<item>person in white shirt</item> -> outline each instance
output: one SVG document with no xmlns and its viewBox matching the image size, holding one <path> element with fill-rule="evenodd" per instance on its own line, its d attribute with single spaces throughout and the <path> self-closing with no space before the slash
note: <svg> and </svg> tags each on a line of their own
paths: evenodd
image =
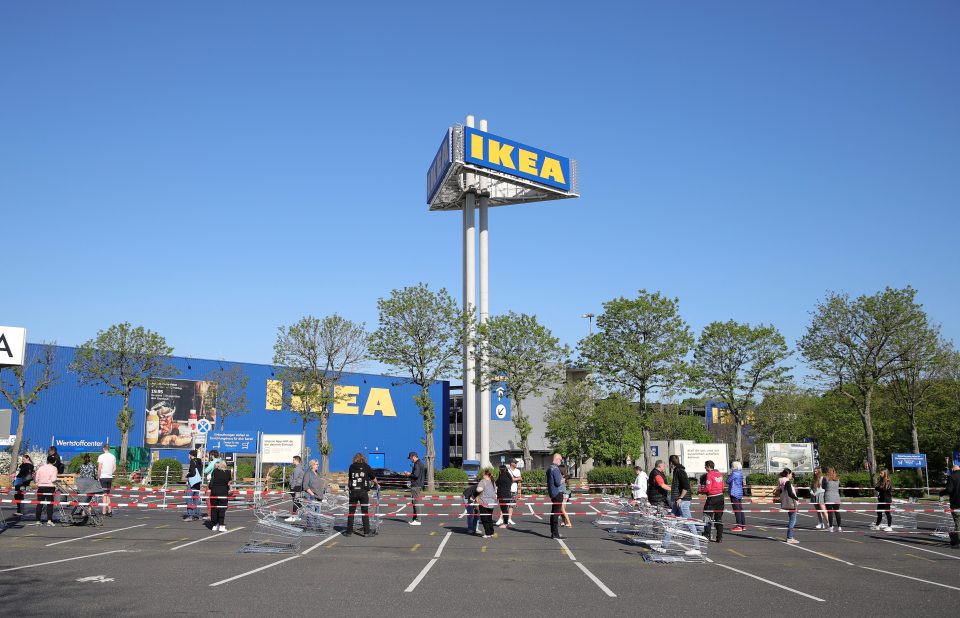
<svg viewBox="0 0 960 618">
<path fill-rule="evenodd" d="M 109 444 L 104 443 L 103 448 L 103 453 L 97 457 L 97 475 L 100 481 L 101 486 L 104 490 L 102 503 L 104 515 L 112 518 L 112 507 L 110 507 L 110 492 L 112 487 L 113 477 L 115 473 L 117 465 L 116 457 L 110 451 Z"/>
<path fill-rule="evenodd" d="M 647 473 L 639 466 L 635 466 L 635 470 L 636 476 L 631 486 L 633 502 L 636 506 L 647 502 L 648 477 Z"/>
</svg>

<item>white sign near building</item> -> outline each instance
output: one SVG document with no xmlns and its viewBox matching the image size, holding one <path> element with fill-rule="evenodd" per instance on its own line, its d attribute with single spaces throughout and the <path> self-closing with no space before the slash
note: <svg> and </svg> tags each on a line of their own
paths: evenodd
<svg viewBox="0 0 960 618">
<path fill-rule="evenodd" d="M 302 436 L 298 434 L 263 434 L 261 440 L 261 463 L 290 463 L 295 455 L 300 455 L 302 447 Z"/>
<path fill-rule="evenodd" d="M 712 459 L 716 470 L 726 473 L 728 469 L 728 448 L 726 443 L 693 444 L 685 443 L 680 445 L 680 455 L 681 461 L 690 476 L 701 474 L 705 472 L 704 462 Z"/>
<path fill-rule="evenodd" d="M 765 447 L 767 473 L 777 474 L 785 468 L 789 468 L 796 474 L 812 474 L 814 465 L 813 443 L 767 443 Z"/>
<path fill-rule="evenodd" d="M 6 326 L 0 326 L 0 367 L 5 366 L 21 366 L 25 363 L 26 345 L 26 328 Z"/>
</svg>

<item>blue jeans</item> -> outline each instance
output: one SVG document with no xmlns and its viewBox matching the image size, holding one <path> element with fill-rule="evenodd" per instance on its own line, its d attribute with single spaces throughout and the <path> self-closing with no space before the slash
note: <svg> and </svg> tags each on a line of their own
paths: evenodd
<svg viewBox="0 0 960 618">
<path fill-rule="evenodd" d="M 787 539 L 794 539 L 794 529 L 796 525 L 798 515 L 796 511 L 791 511 L 789 514 L 787 530 Z"/>
<path fill-rule="evenodd" d="M 198 485 L 191 487 L 191 491 L 187 494 L 186 509 L 186 515 L 192 517 L 200 517 L 199 508 L 199 492 L 200 486 Z"/>
<path fill-rule="evenodd" d="M 479 522 L 479 518 L 476 514 L 476 506 L 472 503 L 468 503 L 465 505 L 467 516 L 467 532 L 471 534 L 476 534 L 477 526 Z"/>
<path fill-rule="evenodd" d="M 692 519 L 691 508 L 691 500 L 679 500 L 673 503 L 672 511 L 674 516 L 678 517 L 682 517 L 686 519 Z M 689 523 L 687 528 L 693 536 L 694 549 L 700 550 L 699 535 L 696 525 Z M 668 530 L 663 538 L 662 547 L 666 549 L 673 535 Z"/>
</svg>

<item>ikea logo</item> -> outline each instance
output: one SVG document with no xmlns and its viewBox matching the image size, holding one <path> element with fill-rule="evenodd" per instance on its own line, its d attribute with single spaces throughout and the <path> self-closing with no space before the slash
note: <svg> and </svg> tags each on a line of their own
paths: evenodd
<svg viewBox="0 0 960 618">
<path fill-rule="evenodd" d="M 464 162 L 495 170 L 530 181 L 569 191 L 571 187 L 570 174 L 570 159 L 466 126 L 464 136 Z"/>
</svg>

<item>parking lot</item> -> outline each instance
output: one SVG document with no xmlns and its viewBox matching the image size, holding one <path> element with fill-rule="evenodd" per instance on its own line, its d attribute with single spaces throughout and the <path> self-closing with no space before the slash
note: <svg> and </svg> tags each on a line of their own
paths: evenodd
<svg viewBox="0 0 960 618">
<path fill-rule="evenodd" d="M 822 612 L 860 616 L 929 610 L 943 612 L 960 602 L 960 554 L 932 535 L 942 517 L 921 513 L 917 532 L 871 532 L 872 514 L 844 513 L 844 534 L 812 530 L 816 518 L 802 514 L 797 546 L 783 544 L 785 517 L 760 504 L 747 514 L 747 531 L 725 534 L 723 544 L 710 544 L 707 564 L 654 564 L 643 561 L 645 549 L 610 536 L 590 523 L 603 505 L 592 499 L 568 508 L 578 513 L 563 542 L 549 539 L 548 505 L 538 502 L 521 504 L 516 526 L 487 539 L 467 534 L 458 507 L 427 507 L 422 527 L 408 526 L 409 506 L 388 501 L 379 536 L 346 538 L 339 534 L 305 538 L 297 554 L 237 554 L 257 522 L 249 509 L 228 512 L 228 533 L 212 533 L 199 522 L 183 522 L 177 509 L 122 509 L 102 527 L 31 527 L 32 516 L 0 533 L 0 594 L 17 615 L 98 613 L 156 615 L 212 613 L 241 614 L 300 611 L 316 613 L 355 614 L 495 611 L 531 615 L 577 615 L 643 611 L 691 613 L 724 610 L 753 617 L 778 612 Z"/>
</svg>

